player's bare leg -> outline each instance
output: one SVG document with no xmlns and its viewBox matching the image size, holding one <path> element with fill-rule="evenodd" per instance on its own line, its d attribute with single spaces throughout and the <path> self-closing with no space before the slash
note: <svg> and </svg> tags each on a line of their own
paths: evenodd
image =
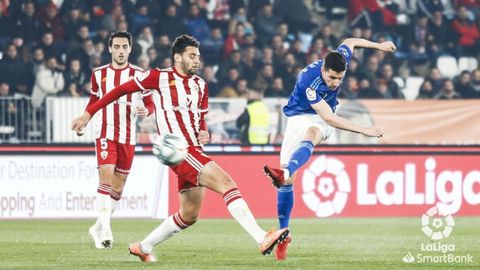
<svg viewBox="0 0 480 270">
<path fill-rule="evenodd" d="M 228 210 L 235 219 L 249 234 L 259 245 L 260 252 L 264 255 L 269 255 L 277 243 L 283 241 L 288 234 L 288 229 L 267 232 L 260 228 L 256 222 L 247 204 L 242 197 L 238 189 L 236 184 L 226 172 L 213 161 L 206 164 L 203 168 L 199 176 L 199 181 L 200 185 L 204 186 L 222 195 Z"/>
<path fill-rule="evenodd" d="M 205 195 L 205 188 L 196 188 L 180 193 L 179 195 L 180 207 L 179 212 L 165 219 L 160 226 L 159 226 L 147 236 L 144 240 L 139 243 L 132 243 L 129 248 L 131 254 L 139 257 L 143 262 L 151 262 L 157 260 L 151 254 L 155 246 L 171 237 L 195 223 L 197 221 L 199 214 Z"/>
<path fill-rule="evenodd" d="M 98 217 L 95 224 L 89 229 L 89 234 L 93 239 L 95 243 L 96 248 L 100 249 L 107 248 L 111 248 L 113 240 L 113 237 L 111 231 L 110 221 L 112 205 L 110 196 L 111 192 L 111 188 L 114 176 L 114 165 L 103 165 L 98 168 L 99 176 L 99 185 L 97 191 L 97 201 Z"/>
<path fill-rule="evenodd" d="M 111 214 L 113 214 L 118 208 L 119 202 L 121 198 L 122 193 L 127 180 L 128 174 L 124 174 L 116 172 L 115 172 L 112 180 L 111 193 L 112 194 L 110 194 L 112 207 L 111 208 Z"/>
</svg>

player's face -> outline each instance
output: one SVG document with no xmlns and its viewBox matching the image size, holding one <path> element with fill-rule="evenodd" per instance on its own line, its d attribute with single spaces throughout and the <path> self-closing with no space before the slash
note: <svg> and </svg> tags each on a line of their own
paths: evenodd
<svg viewBox="0 0 480 270">
<path fill-rule="evenodd" d="M 346 72 L 347 71 L 337 72 L 331 69 L 325 70 L 323 66 L 321 69 L 323 79 L 325 82 L 328 88 L 333 90 L 338 88 L 342 82 Z"/>
<path fill-rule="evenodd" d="M 180 56 L 182 57 L 177 57 L 176 61 L 180 63 L 180 68 L 182 69 L 183 73 L 190 75 L 195 75 L 197 72 L 200 66 L 200 53 L 198 48 L 190 46 L 187 46 L 185 52 L 183 52 Z"/>
<path fill-rule="evenodd" d="M 109 52 L 111 53 L 112 57 L 112 61 L 116 63 L 118 65 L 124 65 L 128 60 L 129 55 L 131 51 L 131 46 L 130 46 L 127 38 L 114 38 L 112 41 L 112 45 L 113 46 L 109 47 Z"/>
</svg>

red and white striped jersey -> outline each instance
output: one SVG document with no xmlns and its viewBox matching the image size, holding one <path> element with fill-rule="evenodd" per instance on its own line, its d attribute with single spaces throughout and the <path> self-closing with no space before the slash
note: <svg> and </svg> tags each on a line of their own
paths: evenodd
<svg viewBox="0 0 480 270">
<path fill-rule="evenodd" d="M 136 110 L 137 104 L 144 98 L 151 98 L 151 91 L 141 91 L 143 92 L 130 93 L 119 98 L 115 101 L 103 108 L 100 113 L 95 114 L 96 138 L 103 138 L 125 144 L 136 145 Z M 131 64 L 122 69 L 115 69 L 109 64 L 93 69 L 91 77 L 91 96 L 100 99 L 117 86 L 130 80 L 134 77 L 143 74 L 143 70 L 140 68 Z"/>
<path fill-rule="evenodd" d="M 166 133 L 170 133 L 183 138 L 191 146 L 199 146 L 198 137 L 200 130 L 206 130 L 205 115 L 208 111 L 208 87 L 205 81 L 197 75 L 189 76 L 183 76 L 176 71 L 175 68 L 161 69 L 157 68 L 146 72 L 134 78 L 134 80 L 138 87 L 143 90 L 150 89 L 155 89 L 153 96 L 157 128 L 159 134 Z"/>
</svg>

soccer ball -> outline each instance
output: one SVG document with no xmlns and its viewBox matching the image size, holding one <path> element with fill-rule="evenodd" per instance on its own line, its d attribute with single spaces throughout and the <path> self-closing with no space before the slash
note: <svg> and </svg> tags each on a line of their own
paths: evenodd
<svg viewBox="0 0 480 270">
<path fill-rule="evenodd" d="M 154 155 L 158 158 L 160 162 L 168 166 L 176 165 L 180 163 L 184 160 L 187 153 L 187 145 L 185 141 L 181 138 L 172 134 L 163 134 L 158 136 L 153 144 L 152 150 Z"/>
</svg>

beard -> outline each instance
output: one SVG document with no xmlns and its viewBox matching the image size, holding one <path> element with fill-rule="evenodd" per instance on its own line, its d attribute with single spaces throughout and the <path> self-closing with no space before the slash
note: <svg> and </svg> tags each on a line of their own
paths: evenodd
<svg viewBox="0 0 480 270">
<path fill-rule="evenodd" d="M 198 68 L 196 69 L 192 67 L 190 68 L 188 68 L 188 65 L 184 63 L 181 63 L 181 66 L 185 73 L 186 73 L 191 76 L 196 74 L 198 70 Z"/>
</svg>

